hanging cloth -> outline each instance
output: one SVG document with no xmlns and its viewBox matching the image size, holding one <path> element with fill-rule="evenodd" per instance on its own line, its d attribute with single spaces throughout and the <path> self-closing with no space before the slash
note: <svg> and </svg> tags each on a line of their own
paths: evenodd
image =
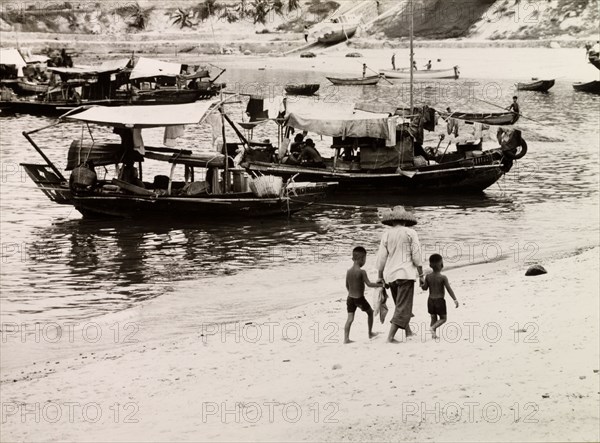
<svg viewBox="0 0 600 443">
<path fill-rule="evenodd" d="M 176 145 L 176 139 L 182 137 L 185 133 L 184 129 L 184 125 L 171 125 L 165 127 L 164 135 L 163 140 L 164 145 L 168 147 L 172 147 Z"/>
</svg>

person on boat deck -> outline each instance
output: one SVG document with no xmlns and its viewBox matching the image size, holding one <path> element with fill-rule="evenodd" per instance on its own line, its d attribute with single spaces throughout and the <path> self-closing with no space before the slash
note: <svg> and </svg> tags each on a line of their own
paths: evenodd
<svg viewBox="0 0 600 443">
<path fill-rule="evenodd" d="M 305 42 L 308 42 L 309 30 L 308 25 L 305 25 L 304 28 L 304 36 Z"/>
<path fill-rule="evenodd" d="M 392 55 L 391 62 L 393 70 L 396 70 L 396 66 L 395 61 L 396 54 L 395 53 Z"/>
<path fill-rule="evenodd" d="M 362 77 L 365 78 L 366 76 L 367 65 L 363 63 L 362 73 Z"/>
<path fill-rule="evenodd" d="M 314 165 L 322 165 L 323 161 L 322 157 L 316 149 L 315 145 L 312 139 L 308 138 L 306 141 L 299 158 L 301 163 L 304 163 Z"/>
<path fill-rule="evenodd" d="M 69 92 L 69 101 L 77 103 L 81 103 L 81 97 L 80 95 L 75 88 L 71 88 Z"/>
<path fill-rule="evenodd" d="M 430 59 L 427 64 L 425 66 L 427 70 L 431 70 L 432 66 L 432 62 Z"/>
<path fill-rule="evenodd" d="M 294 136 L 294 142 L 290 143 L 288 154 L 285 158 L 283 162 L 287 164 L 300 164 L 300 156 L 304 147 L 304 134 L 299 133 Z"/>
<path fill-rule="evenodd" d="M 413 70 L 418 70 L 416 61 L 413 61 Z"/>
<path fill-rule="evenodd" d="M 510 106 L 506 108 L 509 111 L 511 111 L 517 114 L 521 113 L 520 112 L 520 110 L 518 102 L 518 98 L 517 96 L 513 96 L 513 101 Z"/>
</svg>

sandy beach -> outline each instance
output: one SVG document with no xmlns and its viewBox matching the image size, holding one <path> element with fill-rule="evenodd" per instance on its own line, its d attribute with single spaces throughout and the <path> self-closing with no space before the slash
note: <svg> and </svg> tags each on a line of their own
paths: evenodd
<svg viewBox="0 0 600 443">
<path fill-rule="evenodd" d="M 337 293 L 320 301 L 263 318 L 228 324 L 200 324 L 172 336 L 92 353 L 90 344 L 75 344 L 78 356 L 41 362 L 2 373 L 2 441 L 199 441 L 280 441 L 287 440 L 310 441 L 494 441 L 501 440 L 526 441 L 598 441 L 599 370 L 599 345 L 598 248 L 570 252 L 567 257 L 544 263 L 549 274 L 525 278 L 523 264 L 486 264 L 447 271 L 461 305 L 459 309 L 449 308 L 449 321 L 442 329 L 440 341 L 433 341 L 427 329 L 426 293 L 417 290 L 413 324 L 417 336 L 397 344 L 384 343 L 389 324 L 376 321 L 375 331 L 382 333 L 370 341 L 366 333 L 366 316 L 359 312 L 351 333 L 354 344 L 342 345 L 346 302 L 341 276 Z M 365 267 L 372 273 L 370 260 Z"/>
</svg>

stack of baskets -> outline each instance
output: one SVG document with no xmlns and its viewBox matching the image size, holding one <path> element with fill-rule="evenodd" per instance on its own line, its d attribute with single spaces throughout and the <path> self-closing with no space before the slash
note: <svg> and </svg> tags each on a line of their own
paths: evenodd
<svg viewBox="0 0 600 443">
<path fill-rule="evenodd" d="M 254 194 L 258 197 L 279 197 L 283 190 L 283 179 L 280 177 L 269 175 L 265 175 L 254 178 L 250 182 L 250 188 Z"/>
</svg>

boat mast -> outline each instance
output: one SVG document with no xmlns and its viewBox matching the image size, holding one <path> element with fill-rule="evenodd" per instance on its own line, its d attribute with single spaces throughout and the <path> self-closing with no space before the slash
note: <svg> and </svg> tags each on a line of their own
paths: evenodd
<svg viewBox="0 0 600 443">
<path fill-rule="evenodd" d="M 223 193 L 228 193 L 230 184 L 229 170 L 228 163 L 228 152 L 226 140 L 226 132 L 224 118 L 224 110 L 223 95 L 221 90 L 220 98 L 221 96 L 221 101 L 219 109 L 221 115 L 222 137 L 223 143 L 222 152 L 225 156 L 224 161 L 224 171 L 223 184 L 224 186 Z"/>
<path fill-rule="evenodd" d="M 410 99 L 410 114 L 413 115 L 413 68 L 414 59 L 413 44 L 413 25 L 414 27 L 413 18 L 414 13 L 413 6 L 413 0 L 409 1 L 410 25 L 409 29 L 410 35 L 410 67 L 409 65 L 410 73 L 410 87 L 409 91 Z"/>
</svg>

